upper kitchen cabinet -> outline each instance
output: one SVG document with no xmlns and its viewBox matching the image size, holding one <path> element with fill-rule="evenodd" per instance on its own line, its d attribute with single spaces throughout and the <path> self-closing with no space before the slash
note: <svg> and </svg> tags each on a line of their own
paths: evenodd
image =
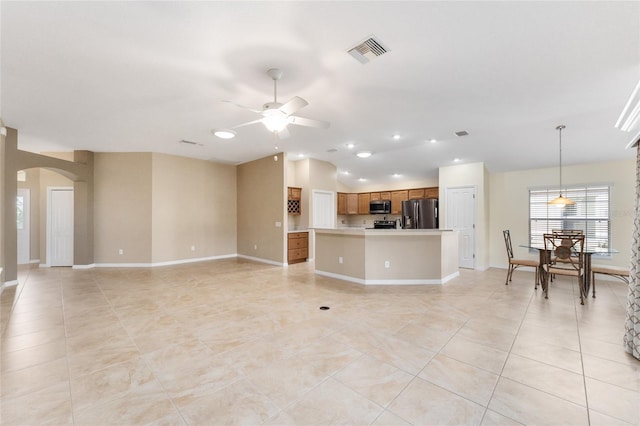
<svg viewBox="0 0 640 426">
<path fill-rule="evenodd" d="M 340 215 L 346 215 L 347 213 L 347 194 L 338 192 L 337 195 L 337 214 Z"/>
<path fill-rule="evenodd" d="M 439 198 L 439 188 L 437 187 L 429 187 L 431 188 L 426 188 L 424 189 L 425 193 L 424 198 L 435 198 L 435 199 Z"/>
<path fill-rule="evenodd" d="M 288 187 L 288 192 L 287 209 L 289 214 L 294 214 L 298 215 L 301 214 L 301 193 L 302 189 L 295 187 Z"/>
<path fill-rule="evenodd" d="M 409 199 L 409 190 L 400 190 L 398 191 L 392 191 L 390 195 L 391 195 L 391 214 L 402 214 L 402 201 L 405 201 Z"/>
<path fill-rule="evenodd" d="M 359 193 L 358 196 L 358 201 L 357 214 L 369 214 L 370 202 L 370 193 Z"/>
<path fill-rule="evenodd" d="M 347 196 L 347 214 L 358 214 L 358 194 L 356 193 L 348 193 Z"/>
<path fill-rule="evenodd" d="M 408 198 L 409 200 L 416 199 L 421 199 L 425 198 L 425 190 L 424 188 L 421 188 L 417 189 L 409 189 L 408 192 Z"/>
</svg>

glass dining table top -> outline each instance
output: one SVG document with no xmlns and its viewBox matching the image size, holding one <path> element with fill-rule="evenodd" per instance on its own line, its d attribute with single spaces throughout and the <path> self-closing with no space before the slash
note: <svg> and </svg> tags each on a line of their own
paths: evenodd
<svg viewBox="0 0 640 426">
<path fill-rule="evenodd" d="M 611 248 L 592 247 L 590 248 L 585 248 L 583 252 L 586 254 L 606 255 L 615 254 L 619 253 L 619 251 Z M 525 244 L 523 244 L 518 247 L 539 250 L 545 250 L 544 246 Z"/>
</svg>

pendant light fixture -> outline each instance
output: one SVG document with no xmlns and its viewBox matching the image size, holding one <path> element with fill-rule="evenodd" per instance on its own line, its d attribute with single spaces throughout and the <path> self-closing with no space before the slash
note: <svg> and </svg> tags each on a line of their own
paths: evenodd
<svg viewBox="0 0 640 426">
<path fill-rule="evenodd" d="M 559 190 L 559 196 L 556 198 L 548 202 L 548 204 L 558 205 L 560 206 L 571 205 L 575 204 L 575 201 L 568 199 L 570 198 L 563 197 L 562 192 L 562 131 L 567 126 L 563 125 L 558 125 L 555 129 L 559 131 L 559 175 L 560 179 Z"/>
</svg>

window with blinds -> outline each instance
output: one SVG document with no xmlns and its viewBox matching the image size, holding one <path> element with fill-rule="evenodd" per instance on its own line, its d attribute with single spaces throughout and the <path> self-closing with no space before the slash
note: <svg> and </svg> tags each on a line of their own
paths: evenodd
<svg viewBox="0 0 640 426">
<path fill-rule="evenodd" d="M 530 227 L 529 231 L 530 245 L 536 247 L 544 247 L 543 234 L 550 233 L 554 230 L 582 230 L 585 235 L 585 249 L 602 248 L 610 248 L 610 186 L 587 186 L 563 189 L 563 196 L 575 201 L 574 205 L 561 206 L 549 205 L 548 202 L 558 196 L 559 192 L 558 188 L 534 189 L 529 190 L 529 217 Z"/>
</svg>

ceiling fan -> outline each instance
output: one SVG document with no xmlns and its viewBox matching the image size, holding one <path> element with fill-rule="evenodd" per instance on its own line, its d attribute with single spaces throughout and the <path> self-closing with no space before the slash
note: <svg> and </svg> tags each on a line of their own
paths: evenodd
<svg viewBox="0 0 640 426">
<path fill-rule="evenodd" d="M 288 124 L 327 129 L 331 125 L 328 122 L 301 117 L 294 115 L 299 110 L 308 105 L 307 101 L 297 96 L 294 97 L 284 104 L 278 102 L 277 93 L 277 82 L 283 75 L 282 71 L 276 68 L 267 70 L 267 75 L 274 81 L 274 98 L 273 102 L 268 102 L 263 105 L 261 110 L 254 109 L 228 101 L 223 101 L 254 112 L 262 116 L 261 118 L 232 127 L 233 129 L 257 123 L 262 123 L 270 131 L 274 133 L 281 139 L 288 138 L 290 134 L 287 128 Z M 232 129 L 229 133 L 235 135 Z"/>
</svg>

